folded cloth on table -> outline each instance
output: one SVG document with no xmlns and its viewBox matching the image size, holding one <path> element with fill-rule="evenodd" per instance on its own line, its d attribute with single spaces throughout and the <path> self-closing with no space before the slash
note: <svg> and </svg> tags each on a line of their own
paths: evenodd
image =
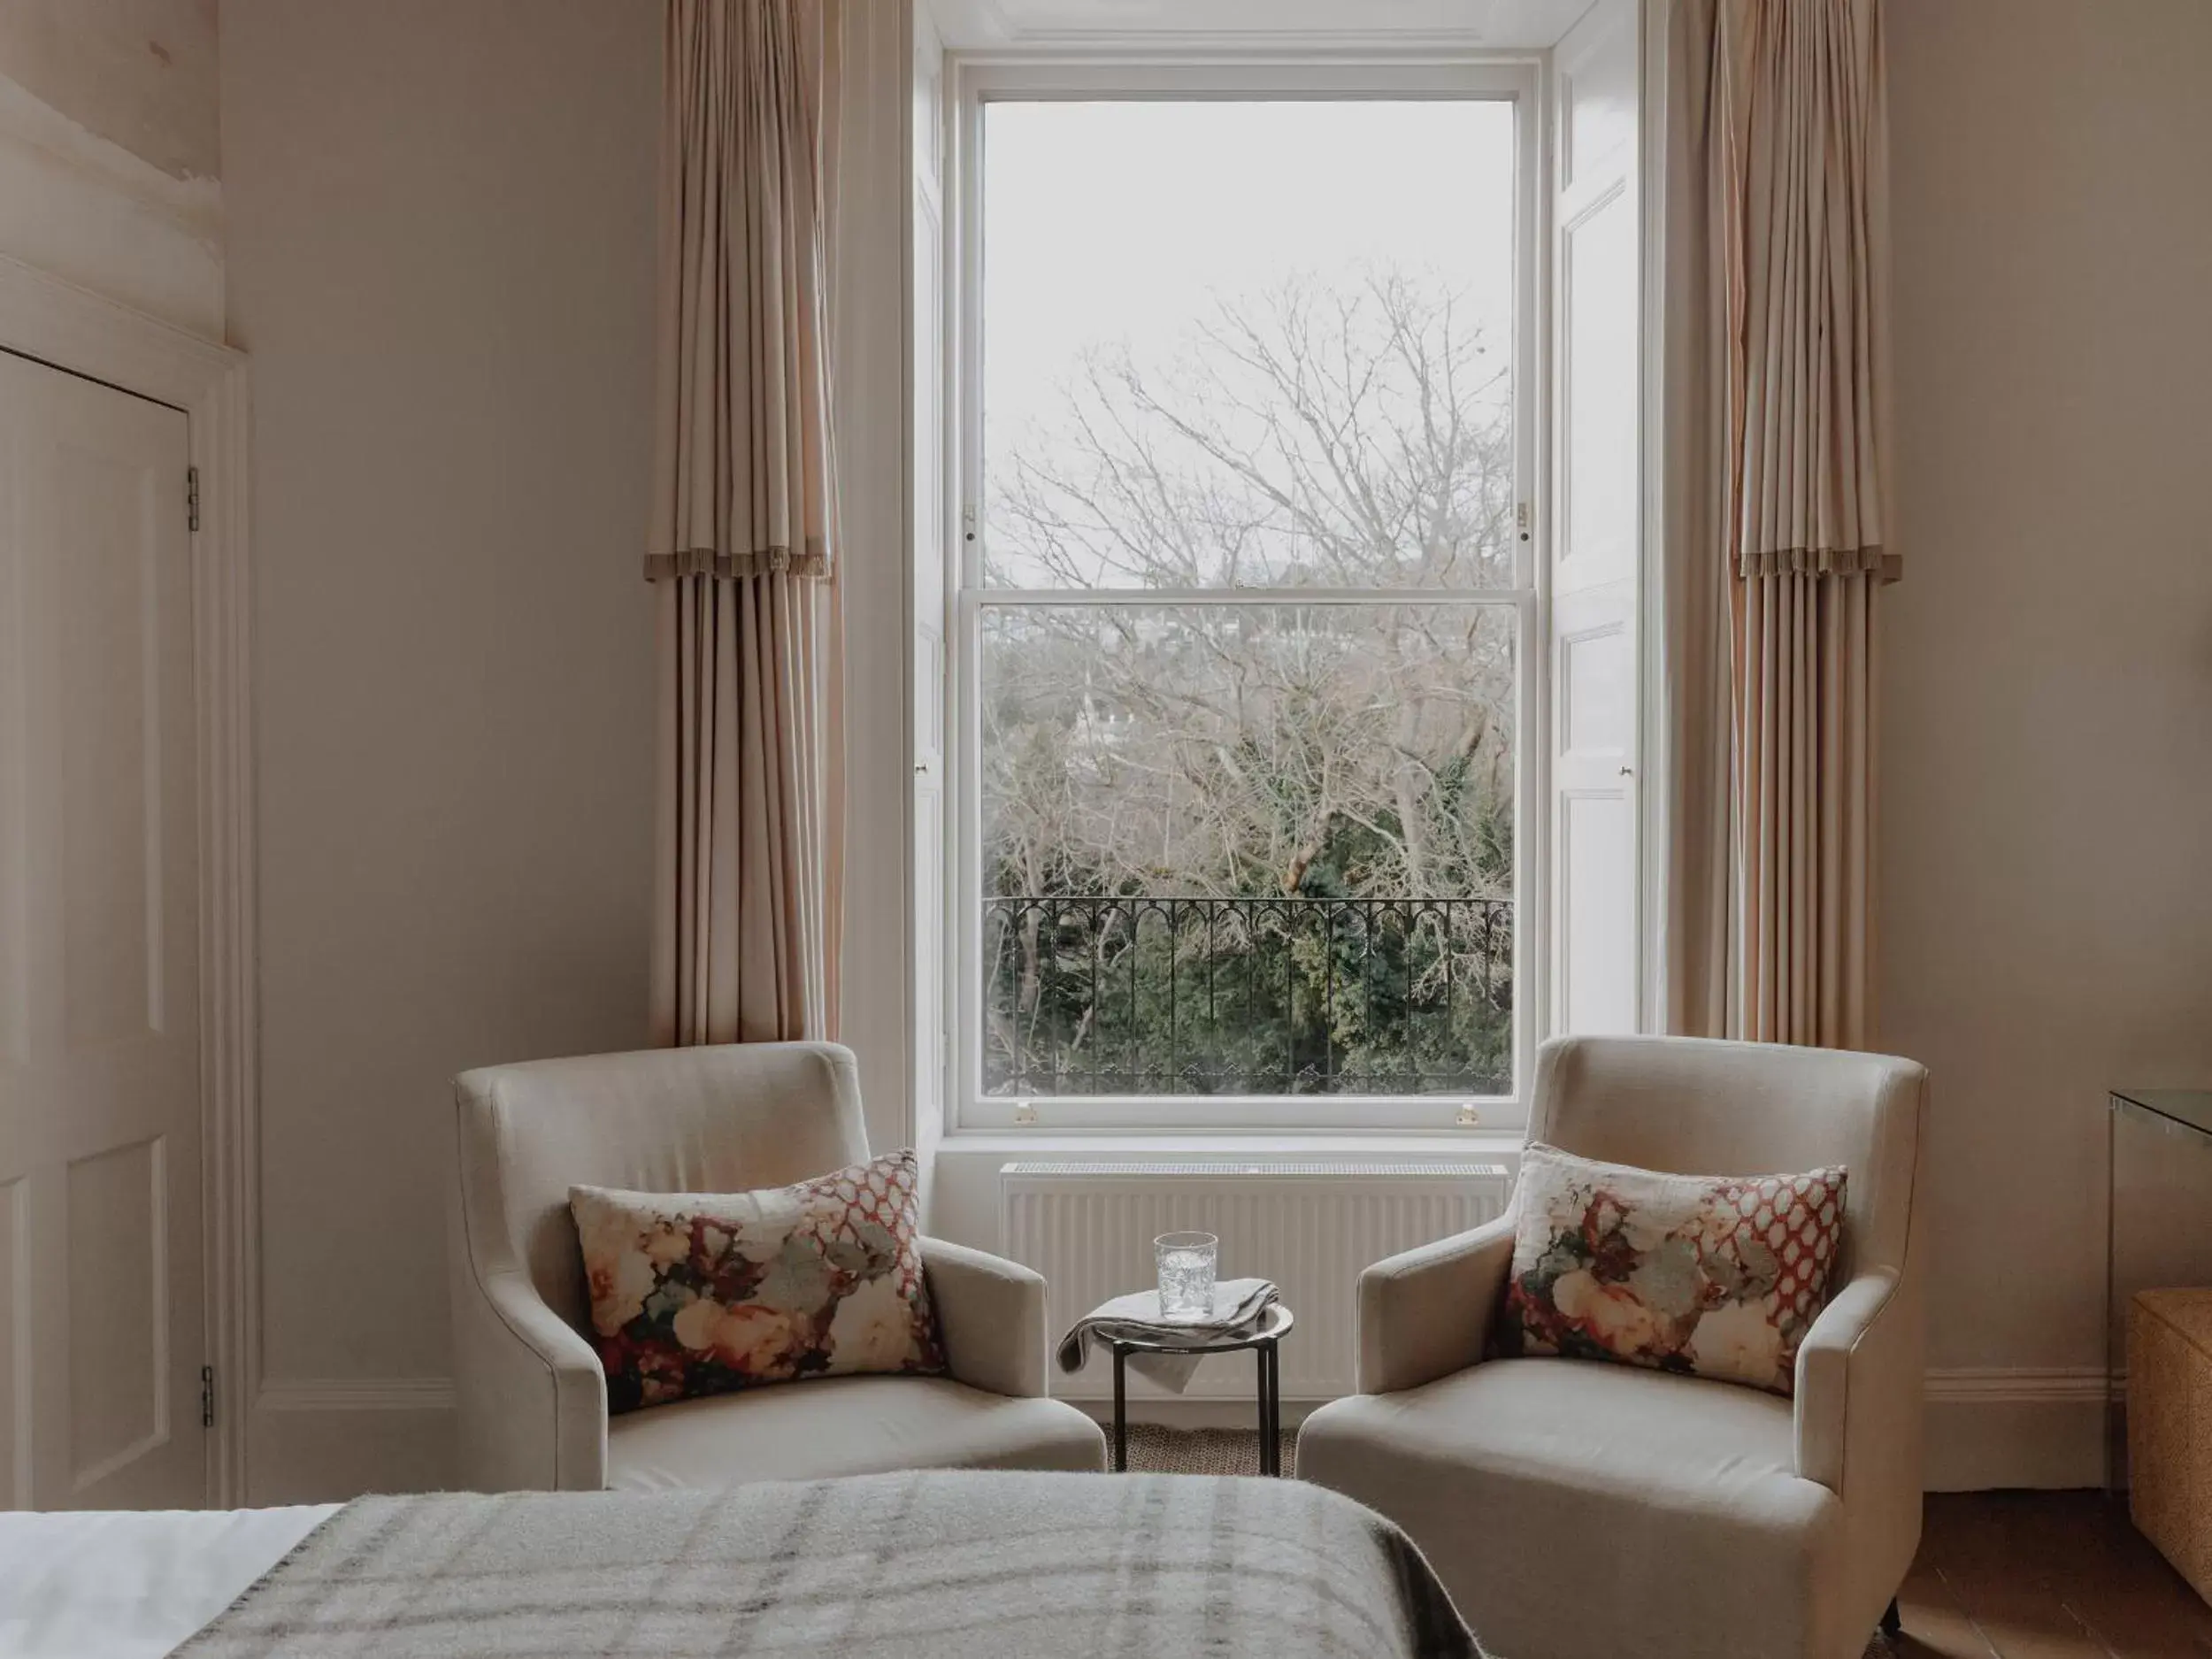
<svg viewBox="0 0 2212 1659">
<path fill-rule="evenodd" d="M 1210 1316 L 1201 1320 L 1164 1319 L 1157 1289 L 1118 1296 L 1102 1304 L 1079 1321 L 1063 1337 L 1056 1349 L 1057 1363 L 1064 1372 L 1077 1372 L 1087 1362 L 1094 1341 L 1114 1338 L 1191 1342 L 1194 1346 L 1255 1327 L 1280 1296 L 1276 1285 L 1264 1279 L 1241 1279 L 1216 1283 Z M 1133 1353 L 1127 1363 L 1141 1376 L 1179 1394 L 1186 1389 L 1203 1355 L 1144 1352 Z"/>
</svg>

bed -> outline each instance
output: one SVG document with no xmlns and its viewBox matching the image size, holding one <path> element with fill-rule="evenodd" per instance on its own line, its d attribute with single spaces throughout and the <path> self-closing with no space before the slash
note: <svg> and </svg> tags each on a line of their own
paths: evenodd
<svg viewBox="0 0 2212 1659">
<path fill-rule="evenodd" d="M 341 1506 L 319 1505 L 227 1511 L 0 1512 L 0 1652 L 12 1659 L 160 1659 L 210 1623 Z"/>
<path fill-rule="evenodd" d="M 0 1652 L 78 1659 L 240 1659 L 602 1655 L 851 1655 L 857 1659 L 1011 1659 L 1015 1656 L 1207 1653 L 1223 1659 L 1474 1659 L 1479 1651 L 1421 1555 L 1392 1524 L 1339 1495 L 1296 1480 L 937 1471 L 703 1491 L 371 1496 L 343 1506 L 188 1514 L 0 1516 Z"/>
</svg>

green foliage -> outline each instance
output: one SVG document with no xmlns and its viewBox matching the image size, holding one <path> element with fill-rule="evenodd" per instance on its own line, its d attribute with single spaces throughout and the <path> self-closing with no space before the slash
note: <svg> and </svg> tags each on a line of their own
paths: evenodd
<svg viewBox="0 0 2212 1659">
<path fill-rule="evenodd" d="M 987 1041 L 985 1087 L 994 1094 L 1495 1094 L 1509 1087 L 1511 1052 L 1511 905 L 1500 900 L 1371 901 L 1325 897 L 1225 899 L 1106 898 L 1079 893 L 987 902 L 984 941 L 991 1026 Z"/>
<path fill-rule="evenodd" d="M 1026 434 L 992 485 L 985 556 L 997 580 L 1072 591 L 1102 585 L 1161 594 L 1164 603 L 989 606 L 982 634 L 985 1087 L 993 1094 L 1494 1094 L 1510 1087 L 1517 613 L 1513 606 L 1437 603 L 1509 585 L 1516 560 L 1510 375 L 1457 296 L 1399 272 L 1347 288 L 1300 283 L 1229 306 L 1172 351 L 1100 357 L 1071 388 L 1064 426 Z M 1362 603 L 1301 599 L 1313 587 L 1367 590 Z M 1220 589 L 1272 588 L 1266 603 L 1218 603 Z M 1215 600 L 1176 603 L 1177 589 L 1209 589 Z"/>
</svg>

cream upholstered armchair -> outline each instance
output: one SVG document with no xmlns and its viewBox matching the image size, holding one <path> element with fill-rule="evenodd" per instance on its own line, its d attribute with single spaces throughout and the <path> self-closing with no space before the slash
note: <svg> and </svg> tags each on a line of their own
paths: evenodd
<svg viewBox="0 0 2212 1659">
<path fill-rule="evenodd" d="M 1846 1225 L 1832 1301 L 1808 1333 L 1795 1362 L 1794 1397 L 1616 1364 L 1549 1358 L 1484 1358 L 1513 1251 L 1516 1215 L 1376 1264 L 1359 1283 L 1358 1394 L 1323 1407 L 1303 1425 L 1298 1473 L 1363 1501 L 1398 1523 L 1426 1553 L 1486 1649 L 1511 1659 L 1856 1659 L 1892 1602 L 1916 1548 L 1922 1511 L 1923 1239 L 1916 1221 L 1925 1071 L 1912 1062 L 1870 1055 L 1667 1038 L 1589 1037 L 1549 1042 L 1540 1057 L 1528 1136 L 1584 1156 L 1680 1173 L 1764 1174 L 1847 1165 Z"/>
<path fill-rule="evenodd" d="M 603 1370 L 588 1339 L 588 1293 L 567 1194 L 573 1183 L 661 1192 L 728 1192 L 787 1185 L 868 1157 L 854 1056 L 835 1044 L 773 1043 L 662 1050 L 495 1066 L 457 1078 L 458 1175 L 452 1244 L 452 1310 L 461 1468 L 478 1490 L 696 1486 L 937 1466 L 1102 1470 L 1104 1437 L 1088 1417 L 1046 1396 L 1045 1282 L 1031 1271 L 979 1251 L 924 1239 L 924 1269 L 949 1359 L 946 1377 L 854 1376 L 792 1383 L 608 1417 Z"/>
</svg>

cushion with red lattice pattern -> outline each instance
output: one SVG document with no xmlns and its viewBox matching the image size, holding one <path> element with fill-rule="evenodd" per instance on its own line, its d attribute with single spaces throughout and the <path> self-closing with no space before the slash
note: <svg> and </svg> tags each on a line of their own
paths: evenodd
<svg viewBox="0 0 2212 1659">
<path fill-rule="evenodd" d="M 611 1413 L 772 1383 L 857 1372 L 941 1372 L 945 1365 L 918 1251 L 918 1161 L 910 1148 L 786 1187 L 724 1194 L 656 1194 L 578 1186 L 569 1194 L 591 1294 L 593 1339 L 607 1377 Z"/>
<path fill-rule="evenodd" d="M 1708 1177 L 1670 1174 L 1585 1159 L 1539 1143 L 1527 1148 L 1517 1193 L 1517 1226 L 1499 1346 L 1508 1353 L 1617 1361 L 1791 1394 L 1797 1348 L 1827 1300 L 1844 1225 L 1847 1171 L 1836 1166 L 1793 1175 Z"/>
</svg>

